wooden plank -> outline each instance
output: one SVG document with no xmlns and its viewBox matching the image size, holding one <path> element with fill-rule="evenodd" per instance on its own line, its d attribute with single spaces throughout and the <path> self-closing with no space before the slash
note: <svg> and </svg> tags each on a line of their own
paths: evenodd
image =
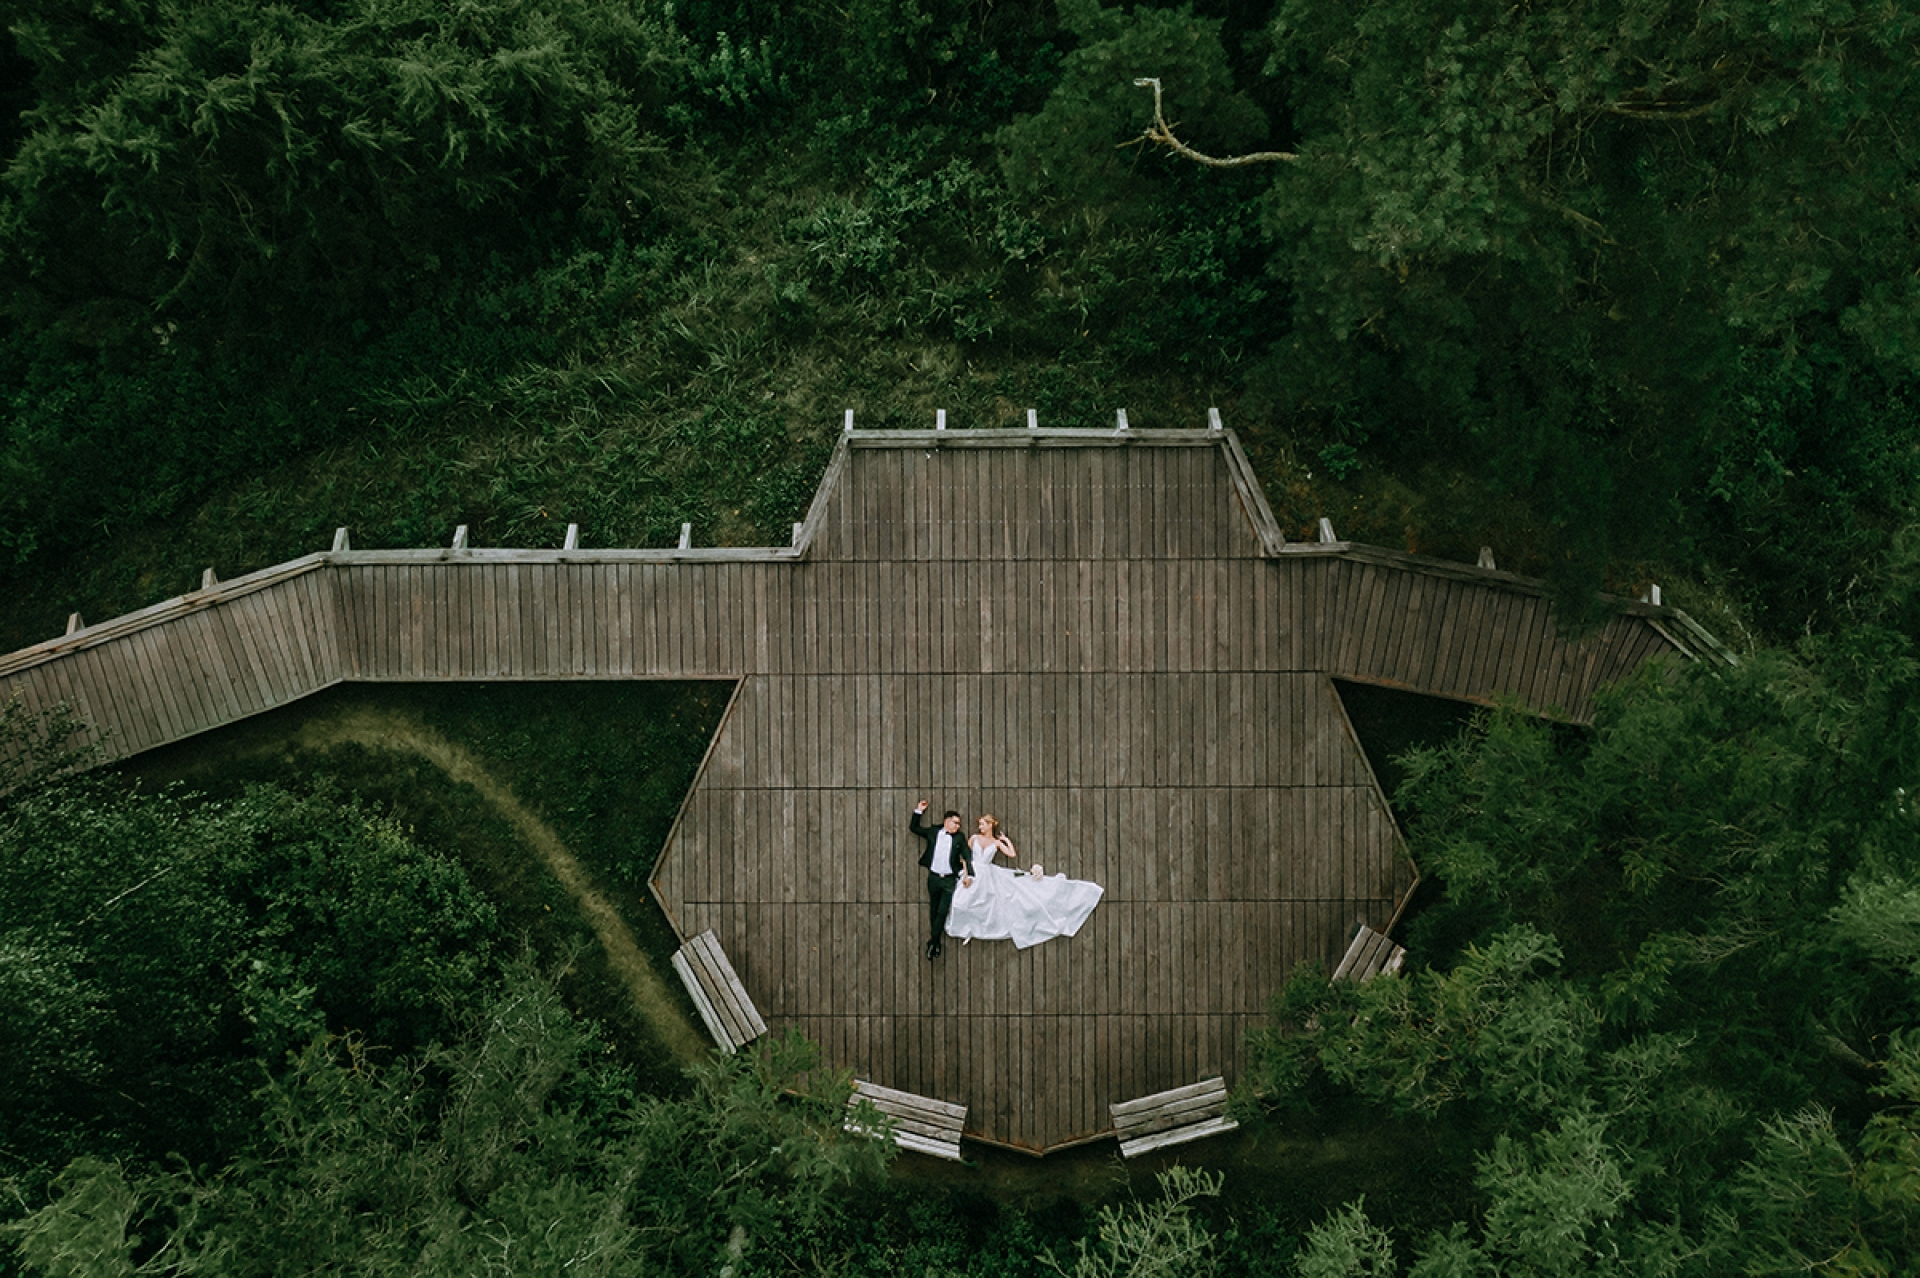
<svg viewBox="0 0 1920 1278">
<path fill-rule="evenodd" d="M 400 679 L 405 677 L 402 661 L 406 615 L 402 605 L 405 564 L 381 564 L 375 580 L 378 593 L 378 618 L 380 653 L 380 676 L 384 679 Z"/>
<path fill-rule="evenodd" d="M 244 651 L 235 632 L 235 617 L 231 608 L 223 607 L 207 613 L 208 625 L 206 641 L 219 685 L 217 690 L 228 721 L 236 720 L 265 708 L 265 702 L 249 679 Z"/>
<path fill-rule="evenodd" d="M 421 570 L 419 564 L 403 563 L 392 566 L 385 576 L 395 631 L 391 676 L 415 681 L 420 677 L 419 654 L 422 648 L 418 578 Z"/>
<path fill-rule="evenodd" d="M 1512 596 L 1488 589 L 1477 628 L 1478 637 L 1468 675 L 1470 685 L 1479 697 L 1489 697 L 1498 693 L 1495 677 L 1505 663 L 1505 651 L 1510 642 L 1507 626 Z"/>
<path fill-rule="evenodd" d="M 551 669 L 555 677 L 576 678 L 584 673 L 584 643 L 586 624 L 578 565 L 555 563 L 551 569 L 551 592 L 549 636 Z M 690 570 L 685 565 L 676 565 L 682 577 Z"/>
<path fill-rule="evenodd" d="M 709 1034 L 722 1051 L 730 1054 L 736 1049 L 730 1038 L 727 1026 L 692 967 L 690 960 L 684 953 L 676 951 L 670 958 L 670 964 L 680 978 Z"/>
<path fill-rule="evenodd" d="M 1513 696 L 1524 704 L 1538 709 L 1540 705 L 1531 698 L 1530 689 L 1545 658 L 1545 638 L 1547 606 L 1545 601 L 1528 596 L 1515 594 L 1511 596 L 1514 606 L 1514 621 L 1516 640 L 1504 678 L 1505 683 Z"/>
<path fill-rule="evenodd" d="M 159 649 L 159 638 L 155 628 L 148 628 L 130 636 L 126 644 L 117 646 L 138 669 L 139 676 L 151 690 L 150 700 L 160 733 L 155 742 L 177 740 L 188 733 L 188 715 L 178 699 L 170 673 Z"/>
<path fill-rule="evenodd" d="M 399 618 L 394 617 L 394 575 L 400 570 L 391 564 L 377 564 L 367 570 L 367 600 L 371 606 L 372 629 L 367 650 L 371 659 L 371 676 L 375 679 L 396 679 L 399 675 Z"/>
<path fill-rule="evenodd" d="M 319 655 L 316 651 L 321 623 L 313 611 L 313 597 L 307 593 L 311 584 L 311 573 L 299 578 L 291 578 L 256 592 L 273 601 L 284 639 L 293 682 L 299 690 L 295 697 L 302 697 L 321 686 L 323 679 L 319 673 Z M 210 608 L 196 619 L 196 630 L 203 626 L 204 643 L 214 643 L 211 622 L 221 608 Z"/>
<path fill-rule="evenodd" d="M 344 678 L 350 662 L 347 622 L 342 605 L 343 574 L 337 569 L 328 568 L 302 575 L 301 584 L 307 600 L 307 614 L 314 631 L 314 643 L 318 674 L 322 685 L 330 685 Z"/>
<path fill-rule="evenodd" d="M 1464 668 L 1466 682 L 1475 697 L 1484 699 L 1495 693 L 1490 677 L 1500 666 L 1502 658 L 1501 647 L 1505 640 L 1504 617 L 1508 596 L 1493 589 L 1483 589 L 1478 600 L 1469 655 Z"/>
<path fill-rule="evenodd" d="M 377 568 L 355 566 L 341 569 L 349 574 L 350 591 L 343 591 L 343 602 L 350 617 L 355 637 L 352 675 L 357 678 L 371 678 L 380 661 L 380 638 L 376 620 L 377 605 Z"/>
<path fill-rule="evenodd" d="M 516 656 L 517 632 L 516 617 L 517 567 L 512 565 L 488 565 L 486 579 L 484 633 L 484 667 L 487 677 L 497 679 L 511 678 L 518 665 Z"/>
<path fill-rule="evenodd" d="M 1375 678 L 1387 664 L 1387 655 L 1398 636 L 1398 624 L 1404 605 L 1404 596 L 1410 575 L 1402 572 L 1379 571 L 1374 582 L 1367 618 L 1359 637 L 1354 670 Z"/>
<path fill-rule="evenodd" d="M 576 623 L 575 642 L 578 654 L 577 672 L 587 678 L 600 677 L 606 668 L 607 631 L 612 624 L 610 601 L 603 598 L 604 587 L 600 566 L 591 564 L 573 564 L 562 566 L 571 579 L 571 595 Z M 711 579 L 724 580 L 724 575 L 736 565 L 720 564 L 701 564 L 698 569 Z M 724 590 L 716 589 L 714 605 L 724 618 L 729 610 Z"/>
<path fill-rule="evenodd" d="M 504 667 L 501 645 L 502 622 L 500 588 L 505 576 L 502 565 L 476 565 L 472 571 L 469 595 L 470 614 L 473 633 L 470 674 L 473 678 L 496 679 L 501 677 Z"/>
<path fill-rule="evenodd" d="M 211 701 L 211 694 L 196 636 L 186 633 L 189 623 L 197 630 L 198 615 L 169 625 L 152 627 L 148 631 L 155 639 L 163 676 L 169 681 L 185 716 L 188 732 L 196 732 L 217 723 L 220 718 Z"/>
<path fill-rule="evenodd" d="M 1123 1142 L 1121 1150 L 1123 1157 L 1132 1158 L 1152 1151 L 1235 1130 L 1238 1124 L 1232 1119 L 1222 1115 L 1198 1123 L 1134 1140 Z"/>
<path fill-rule="evenodd" d="M 1224 1106 L 1229 1093 L 1223 1078 L 1217 1076 L 1193 1084 L 1173 1088 L 1141 1098 L 1111 1104 L 1109 1108 L 1116 1131 L 1124 1136 L 1146 1131 L 1159 1130 L 1187 1121 L 1213 1107 Z"/>
<path fill-rule="evenodd" d="M 1423 687 L 1431 663 L 1434 633 L 1430 602 L 1440 583 L 1420 574 L 1408 573 L 1409 584 L 1405 600 L 1400 633 L 1381 666 L 1382 676 L 1408 687 Z"/>
<path fill-rule="evenodd" d="M 312 583 L 311 574 L 289 579 L 258 593 L 273 598 L 297 660 L 296 674 L 302 693 L 313 691 L 325 682 L 322 670 L 320 619 L 315 616 L 309 591 Z M 209 618 L 210 613 L 201 613 L 201 619 Z"/>
<path fill-rule="evenodd" d="M 47 689 L 40 698 L 44 710 L 62 702 L 97 729 L 108 758 L 119 758 L 162 738 L 155 696 L 139 673 L 126 635 L 110 644 L 80 649 L 21 673 Z"/>
<path fill-rule="evenodd" d="M 1535 627 L 1532 641 L 1533 649 L 1523 674 L 1520 694 L 1525 704 L 1550 712 L 1556 704 L 1556 686 L 1565 655 L 1566 646 L 1560 636 L 1550 606 L 1543 601 L 1534 601 Z"/>
<path fill-rule="evenodd" d="M 1346 581 L 1343 588 L 1342 629 L 1338 649 L 1339 656 L 1335 669 L 1344 674 L 1356 673 L 1361 669 L 1362 655 L 1379 624 L 1385 584 L 1382 570 L 1372 563 L 1344 564 Z"/>
<path fill-rule="evenodd" d="M 336 678 L 352 678 L 358 675 L 364 663 L 363 651 L 364 637 L 361 614 L 360 577 L 359 570 L 340 564 L 316 575 L 330 598 L 338 640 Z"/>
<path fill-rule="evenodd" d="M 724 954 L 714 933 L 710 930 L 699 934 L 678 951 L 676 957 L 683 957 L 687 967 L 703 990 L 721 1029 L 720 1037 L 730 1048 L 743 1045 L 766 1032 L 766 1026 Z"/>
<path fill-rule="evenodd" d="M 269 591 L 256 591 L 244 599 L 236 599 L 232 605 L 245 609 L 263 661 L 267 667 L 267 679 L 277 707 L 299 696 L 302 690 L 294 674 L 294 663 L 290 657 L 290 636 L 286 631 L 286 625 Z M 155 627 L 162 636 L 174 627 Z"/>
</svg>

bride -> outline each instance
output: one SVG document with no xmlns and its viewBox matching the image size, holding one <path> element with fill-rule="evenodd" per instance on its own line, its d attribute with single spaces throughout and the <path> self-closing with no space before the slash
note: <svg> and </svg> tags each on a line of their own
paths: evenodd
<svg viewBox="0 0 1920 1278">
<path fill-rule="evenodd" d="M 978 832 L 969 838 L 974 873 L 957 888 L 946 926 L 947 935 L 963 940 L 1011 940 L 1022 950 L 1059 935 L 1073 936 L 1101 899 L 1104 889 L 1096 883 L 1069 879 L 1063 874 L 1045 877 L 1039 873 L 1019 873 L 994 863 L 1003 852 L 1011 863 L 1019 855 L 1011 839 L 1002 834 L 997 819 L 986 814 L 978 820 Z"/>
</svg>

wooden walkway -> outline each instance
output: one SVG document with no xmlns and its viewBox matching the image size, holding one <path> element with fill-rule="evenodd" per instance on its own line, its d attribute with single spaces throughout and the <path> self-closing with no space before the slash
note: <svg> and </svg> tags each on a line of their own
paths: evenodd
<svg viewBox="0 0 1920 1278">
<path fill-rule="evenodd" d="M 652 882 L 682 939 L 712 929 L 766 1021 L 820 1040 L 829 1061 L 882 1085 L 966 1106 L 969 1137 L 1038 1152 L 1111 1134 L 1109 1104 L 1243 1068 L 1245 1034 L 1293 963 L 1336 963 L 1357 920 L 1386 931 L 1416 876 L 1332 685 L 1333 676 L 1482 702 L 1502 696 L 1579 720 L 1596 689 L 1653 656 L 1710 643 L 1675 610 L 1623 603 L 1602 631 L 1575 644 L 1560 639 L 1538 586 L 1509 575 L 1342 543 L 1284 543 L 1229 431 L 889 432 L 846 436 L 793 547 L 754 550 L 348 551 L 315 555 L 0 658 L 0 678 L 36 709 L 66 699 L 107 730 L 110 755 L 127 755 L 270 708 L 342 680 L 726 678 L 738 684 Z M 1018 952 L 1004 945 L 951 946 L 939 962 L 924 961 L 925 888 L 904 823 L 918 797 L 968 813 L 996 812 L 1027 858 L 1106 885 L 1107 897 L 1078 937 Z"/>
</svg>

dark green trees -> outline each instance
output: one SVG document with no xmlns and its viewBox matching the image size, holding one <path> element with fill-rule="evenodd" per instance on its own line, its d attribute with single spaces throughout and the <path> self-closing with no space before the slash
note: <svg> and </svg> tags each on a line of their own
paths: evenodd
<svg viewBox="0 0 1920 1278">
<path fill-rule="evenodd" d="M 0 1158 L 10 1171 L 56 1167 L 82 1153 L 143 1159 L 223 1157 L 257 1120 L 251 1096 L 267 1069 L 329 1028 L 403 1050 L 432 1041 L 448 1029 L 447 1003 L 485 987 L 494 964 L 493 910 L 456 865 L 413 844 L 403 831 L 338 797 L 261 788 L 232 803 L 193 805 L 176 796 L 140 797 L 103 781 L 81 779 L 14 796 L 0 810 L 0 1032 L 7 1064 L 0 1076 Z"/>
<path fill-rule="evenodd" d="M 1304 405 L 1357 435 L 1405 431 L 1421 450 L 1468 448 L 1493 489 L 1527 492 L 1565 550 L 1591 564 L 1651 550 L 1635 530 L 1693 524 L 1684 507 L 1728 495 L 1705 491 L 1705 474 L 1718 462 L 1736 484 L 1769 461 L 1755 442 L 1745 395 L 1780 367 L 1807 379 L 1833 360 L 1858 371 L 1851 381 L 1825 383 L 1829 398 L 1874 400 L 1881 376 L 1920 369 L 1920 293 L 1915 292 L 1916 207 L 1897 195 L 1915 180 L 1915 15 L 1903 6 L 1872 3 L 1784 10 L 1772 4 L 1676 5 L 1659 0 L 1580 8 L 1378 0 L 1353 9 L 1288 0 L 1275 11 L 1272 60 L 1292 99 L 1300 162 L 1275 175 L 1269 203 L 1278 272 L 1293 283 L 1299 303 L 1285 365 Z M 1870 467 L 1851 480 L 1871 488 Z"/>
<path fill-rule="evenodd" d="M 1651 671 L 1604 702 L 1589 737 L 1574 739 L 1518 715 L 1491 715 L 1457 745 L 1414 759 L 1412 838 L 1415 857 L 1440 886 L 1409 934 L 1420 971 L 1355 987 L 1306 977 L 1291 983 L 1257 1049 L 1268 1086 L 1297 1103 L 1343 1093 L 1434 1121 L 1477 1193 L 1479 1212 L 1452 1235 L 1399 1243 L 1420 1258 L 1410 1273 L 1665 1273 L 1906 1272 L 1920 1255 L 1920 1093 L 1915 1086 L 1920 1054 L 1920 823 L 1909 797 L 1920 739 L 1912 561 L 1901 557 L 1876 604 L 1861 608 L 1847 637 L 1750 657 L 1737 667 Z M 1371 1226 L 1351 1212 L 1326 1223 L 1314 1248 L 1328 1257 L 1350 1253 Z"/>
<path fill-rule="evenodd" d="M 181 321 L 233 333 L 323 321 L 349 324 L 392 305 L 416 303 L 455 273 L 484 264 L 488 252 L 627 219 L 650 202 L 651 130 L 683 70 L 679 40 L 661 13 L 597 4 L 531 6 L 511 0 L 455 8 L 397 0 L 337 5 L 131 5 L 106 22 L 78 21 L 57 5 L 34 8 L 16 28 L 22 52 L 35 63 L 40 103 L 8 168 L 0 235 L 14 315 L 88 334 Z"/>
<path fill-rule="evenodd" d="M 1571 613 L 1610 572 L 1632 583 L 1637 560 L 1691 567 L 1708 548 L 1758 607 L 1778 609 L 1790 627 L 1826 603 L 1817 584 L 1752 547 L 1817 526 L 1868 554 L 1885 548 L 1886 473 L 1914 477 L 1910 388 L 1920 364 L 1920 211 L 1908 197 L 1920 161 L 1906 122 L 1916 117 L 1915 15 L 1905 6 L 1869 2 L 1785 9 L 1766 3 L 1689 6 L 1650 0 L 1582 7 L 1374 0 L 1356 6 L 1282 0 L 1268 10 L 1266 77 L 1231 73 L 1218 23 L 1181 8 L 1062 7 L 1079 41 L 1045 110 L 1002 132 L 1015 175 L 1067 174 L 1099 216 L 1161 198 L 1168 167 L 1190 166 L 1225 185 L 1246 172 L 1201 169 L 1169 151 L 1123 165 L 1113 152 L 1152 119 L 1152 96 L 1135 79 L 1160 77 L 1177 138 L 1211 156 L 1285 146 L 1287 162 L 1262 166 L 1269 270 L 1291 299 L 1290 322 L 1269 327 L 1266 366 L 1250 379 L 1296 431 L 1332 444 L 1335 469 L 1351 467 L 1355 448 L 1421 480 L 1431 525 L 1472 524 L 1438 506 L 1517 505 L 1526 513 L 1527 569 L 1556 579 Z M 1267 137 L 1243 93 L 1267 106 Z"/>
<path fill-rule="evenodd" d="M 849 1083 L 810 1073 L 818 1058 L 805 1043 L 787 1039 L 699 1067 L 688 1096 L 635 1099 L 632 1077 L 605 1059 L 605 1043 L 561 1004 L 551 981 L 523 962 L 511 966 L 502 989 L 472 1009 L 462 1033 L 414 1058 L 382 1063 L 365 1055 L 358 1040 L 318 1041 L 261 1094 L 265 1122 L 237 1159 L 215 1171 L 154 1174 L 88 1159 L 67 1169 L 50 1204 L 5 1229 L 32 1271 L 49 1275 L 135 1272 L 274 1276 L 296 1271 L 395 1274 L 507 1271 L 603 1274 L 800 1272 L 799 1257 L 784 1255 L 795 1239 L 840 1217 L 851 1203 L 846 1186 L 871 1183 L 887 1162 L 889 1146 L 841 1131 Z"/>
</svg>

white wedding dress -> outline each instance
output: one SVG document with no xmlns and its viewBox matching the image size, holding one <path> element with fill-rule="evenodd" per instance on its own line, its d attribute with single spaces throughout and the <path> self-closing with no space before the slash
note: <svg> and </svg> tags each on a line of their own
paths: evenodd
<svg viewBox="0 0 1920 1278">
<path fill-rule="evenodd" d="M 1074 936 L 1101 899 L 1105 889 L 1093 882 L 1069 879 L 1063 874 L 1038 878 L 1006 869 L 995 862 L 993 851 L 972 850 L 974 872 L 972 884 L 957 886 L 945 929 L 948 936 L 963 940 L 1011 940 L 1022 950 L 1057 936 Z"/>
</svg>

